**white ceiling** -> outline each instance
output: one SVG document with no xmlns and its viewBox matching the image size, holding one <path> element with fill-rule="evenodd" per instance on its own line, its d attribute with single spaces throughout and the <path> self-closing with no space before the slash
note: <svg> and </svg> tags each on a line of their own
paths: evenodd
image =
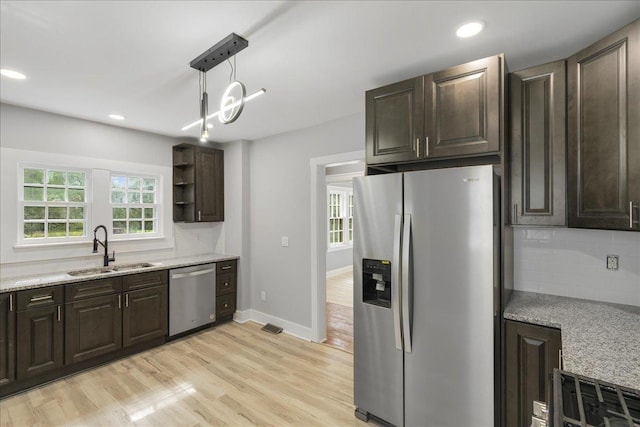
<svg viewBox="0 0 640 427">
<path fill-rule="evenodd" d="M 2 102 L 173 136 L 198 136 L 196 127 L 185 133 L 179 129 L 198 118 L 198 72 L 189 67 L 189 62 L 233 31 L 247 38 L 250 46 L 237 55 L 237 76 L 251 92 L 264 86 L 268 93 L 246 105 L 241 117 L 234 124 L 217 126 L 210 132 L 212 140 L 223 142 L 244 139 L 252 140 L 317 124 L 364 111 L 365 90 L 504 51 L 510 71 L 566 57 L 640 16 L 640 1 L 403 1 L 56 1 L 0 1 L 0 66 L 28 74 L 24 82 L 1 78 L 0 98 Z M 212 112 L 229 80 L 229 67 L 224 63 L 208 72 L 208 89 Z M 458 25 L 474 18 L 486 22 L 486 30 L 474 39 L 458 39 L 454 33 Z M 125 115 L 127 120 L 116 124 L 106 115 L 113 112 Z"/>
</svg>

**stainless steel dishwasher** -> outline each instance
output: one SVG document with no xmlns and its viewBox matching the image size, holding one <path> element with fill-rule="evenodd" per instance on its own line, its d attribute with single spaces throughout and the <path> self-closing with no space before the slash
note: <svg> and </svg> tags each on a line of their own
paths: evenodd
<svg viewBox="0 0 640 427">
<path fill-rule="evenodd" d="M 176 335 L 207 324 L 212 323 L 216 320 L 216 270 L 215 263 L 187 267 L 170 270 L 169 295 L 169 336 Z"/>
</svg>

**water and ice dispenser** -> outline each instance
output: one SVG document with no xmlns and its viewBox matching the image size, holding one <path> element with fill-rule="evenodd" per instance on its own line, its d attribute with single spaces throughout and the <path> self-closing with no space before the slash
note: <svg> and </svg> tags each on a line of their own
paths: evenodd
<svg viewBox="0 0 640 427">
<path fill-rule="evenodd" d="M 391 308 L 391 262 L 387 260 L 383 260 L 363 259 L 362 264 L 363 277 L 362 280 L 363 290 L 362 294 L 364 303 L 370 304 L 387 308 Z"/>
</svg>

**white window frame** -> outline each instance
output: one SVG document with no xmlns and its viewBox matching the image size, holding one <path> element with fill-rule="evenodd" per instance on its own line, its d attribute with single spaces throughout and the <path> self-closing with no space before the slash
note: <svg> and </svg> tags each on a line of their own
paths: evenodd
<svg viewBox="0 0 640 427">
<path fill-rule="evenodd" d="M 352 220 L 353 208 L 349 204 L 353 197 L 353 190 L 345 188 L 329 186 L 327 189 L 327 221 L 326 225 L 327 229 L 327 245 L 329 250 L 345 249 L 353 246 L 352 234 L 350 237 L 350 227 L 353 223 L 348 220 Z M 331 233 L 330 226 L 332 217 L 331 216 L 331 196 L 335 194 L 341 198 L 340 211 L 340 217 L 334 217 L 342 219 L 342 234 L 343 238 L 342 242 L 331 243 Z"/>
<path fill-rule="evenodd" d="M 91 227 L 92 187 L 92 174 L 90 169 L 71 167 L 63 165 L 40 164 L 24 162 L 18 162 L 18 177 L 17 181 L 18 185 L 17 222 L 18 222 L 17 237 L 17 244 L 21 246 L 50 245 L 74 243 L 80 243 L 91 241 L 90 231 Z M 47 183 L 47 171 L 80 172 L 85 173 L 85 187 L 84 185 L 85 198 L 85 202 L 70 202 L 66 201 L 62 202 L 46 201 L 46 190 L 49 186 Z M 83 236 L 51 237 L 46 236 L 48 228 L 46 224 L 53 223 L 61 223 L 64 221 L 48 220 L 48 209 L 51 207 L 84 207 L 84 221 L 72 221 L 67 218 L 64 223 L 82 222 L 84 231 Z M 45 201 L 24 201 L 24 169 L 37 169 L 44 170 L 45 176 L 42 186 L 45 197 Z M 44 222 L 45 234 L 46 237 L 38 238 L 25 238 L 24 233 L 24 227 L 25 223 L 34 223 Z M 43 221 L 36 220 L 30 221 L 24 219 L 24 210 L 25 206 L 45 207 L 45 216 Z M 68 190 L 70 188 L 67 181 L 64 188 Z M 33 184 L 27 184 L 30 186 L 38 187 L 41 185 Z M 61 188 L 56 186 L 50 186 L 53 188 Z"/>
<path fill-rule="evenodd" d="M 111 231 L 111 238 L 115 241 L 159 238 L 163 236 L 162 229 L 162 178 L 160 175 L 146 174 L 116 171 L 110 171 L 109 176 L 108 200 L 110 221 L 109 228 Z M 125 203 L 116 203 L 112 202 L 112 195 L 113 189 L 111 185 L 113 177 L 124 177 L 127 183 L 129 178 L 151 179 L 155 179 L 154 203 L 143 203 L 141 198 L 140 203 L 127 203 L 126 198 L 129 189 L 125 188 Z M 142 230 L 144 230 L 144 208 L 153 208 L 155 215 L 153 219 L 154 225 L 154 232 L 124 233 L 120 233 L 116 234 L 112 224 L 117 221 L 123 221 L 127 222 L 127 230 L 131 219 L 128 214 L 131 208 L 142 208 Z M 117 219 L 113 217 L 113 208 L 125 208 L 127 212 L 126 219 Z M 145 193 L 141 189 L 141 194 Z"/>
</svg>

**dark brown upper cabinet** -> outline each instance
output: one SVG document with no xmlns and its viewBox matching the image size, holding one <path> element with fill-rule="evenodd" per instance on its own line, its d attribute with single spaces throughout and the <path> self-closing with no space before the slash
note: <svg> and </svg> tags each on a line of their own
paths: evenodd
<svg viewBox="0 0 640 427">
<path fill-rule="evenodd" d="M 549 389 L 553 368 L 561 368 L 561 330 L 508 320 L 505 323 L 505 346 L 506 388 L 505 393 L 506 425 L 516 427 L 530 427 L 533 410 L 533 401 L 550 402 Z"/>
<path fill-rule="evenodd" d="M 457 66 L 425 76 L 425 131 L 426 147 L 424 158 L 436 158 L 455 157 L 500 152 L 501 141 L 503 68 L 503 55 L 497 55 Z"/>
<path fill-rule="evenodd" d="M 503 55 L 496 55 L 427 75 L 392 84 L 366 92 L 366 150 L 367 164 L 393 164 L 447 158 L 455 158 L 487 154 L 499 154 L 502 144 L 504 62 Z"/>
<path fill-rule="evenodd" d="M 423 135 L 423 114 L 424 108 L 423 77 L 418 77 L 371 90 L 366 92 L 366 156 L 368 164 L 385 163 L 396 163 L 420 159 L 419 142 Z"/>
<path fill-rule="evenodd" d="M 212 222 L 224 220 L 224 154 L 222 150 L 195 146 L 187 144 L 182 144 L 173 147 L 173 198 L 174 202 L 173 215 L 174 222 Z"/>
<path fill-rule="evenodd" d="M 525 225 L 566 226 L 566 63 L 562 60 L 510 73 L 511 122 L 511 223 Z"/>
<path fill-rule="evenodd" d="M 568 59 L 568 222 L 570 227 L 628 230 L 639 230 L 640 202 L 640 20 L 634 22 L 579 52 Z"/>
</svg>

